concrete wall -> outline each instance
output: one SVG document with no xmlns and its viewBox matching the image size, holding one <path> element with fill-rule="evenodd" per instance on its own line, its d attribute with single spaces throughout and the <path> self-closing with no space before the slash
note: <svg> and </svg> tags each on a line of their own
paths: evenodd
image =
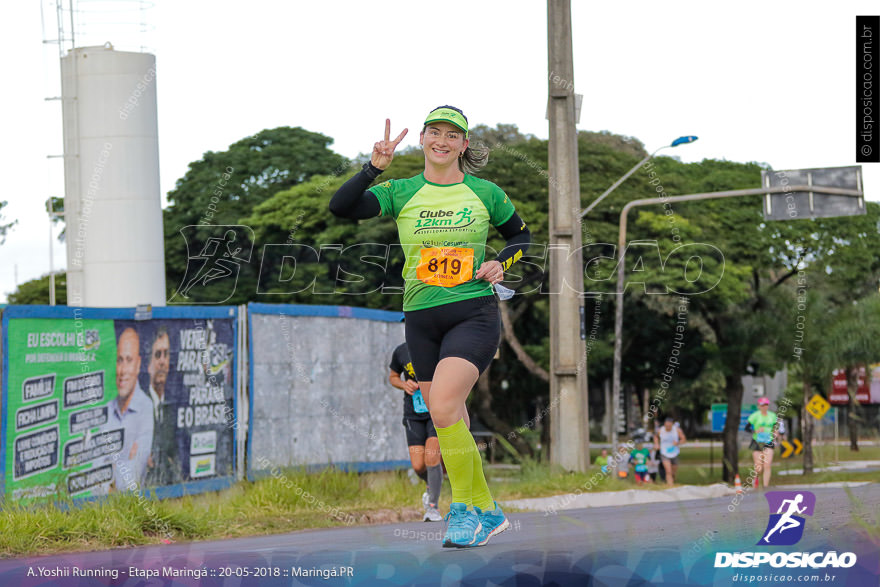
<svg viewBox="0 0 880 587">
<path fill-rule="evenodd" d="M 249 308 L 250 316 L 251 400 L 248 473 L 279 466 L 325 465 L 331 463 L 357 463 L 359 469 L 387 468 L 394 465 L 393 461 L 407 461 L 408 455 L 402 424 L 402 393 L 388 384 L 388 366 L 393 349 L 404 340 L 404 325 L 399 322 L 400 313 L 328 307 L 316 312 L 315 307 L 253 304 Z M 314 315 L 294 315 L 300 311 L 310 312 Z"/>
</svg>

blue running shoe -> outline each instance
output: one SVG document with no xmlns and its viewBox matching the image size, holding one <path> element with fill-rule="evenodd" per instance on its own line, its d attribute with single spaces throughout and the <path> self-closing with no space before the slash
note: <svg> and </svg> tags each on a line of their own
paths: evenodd
<svg viewBox="0 0 880 587">
<path fill-rule="evenodd" d="M 448 548 L 452 547 L 459 548 L 464 548 L 473 545 L 477 535 L 481 531 L 480 521 L 474 511 L 468 511 L 466 503 L 454 502 L 450 504 L 450 510 L 446 517 L 448 524 L 446 534 L 443 540 L 443 547 Z"/>
<path fill-rule="evenodd" d="M 474 546 L 482 546 L 488 543 L 489 539 L 509 528 L 510 524 L 497 502 L 494 502 L 495 510 L 483 512 L 476 505 L 474 509 L 480 522 L 481 528 L 477 534 L 475 541 Z"/>
</svg>

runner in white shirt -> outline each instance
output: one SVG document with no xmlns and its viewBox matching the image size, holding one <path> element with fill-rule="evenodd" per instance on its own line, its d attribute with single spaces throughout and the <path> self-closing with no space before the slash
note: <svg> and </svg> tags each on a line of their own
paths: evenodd
<svg viewBox="0 0 880 587">
<path fill-rule="evenodd" d="M 654 435 L 654 446 L 655 450 L 659 450 L 660 456 L 666 475 L 666 481 L 669 486 L 674 485 L 674 477 L 677 471 L 678 462 L 677 459 L 680 453 L 680 446 L 686 442 L 685 435 L 678 426 L 673 426 L 673 419 L 667 416 L 663 426 L 656 431 Z"/>
</svg>

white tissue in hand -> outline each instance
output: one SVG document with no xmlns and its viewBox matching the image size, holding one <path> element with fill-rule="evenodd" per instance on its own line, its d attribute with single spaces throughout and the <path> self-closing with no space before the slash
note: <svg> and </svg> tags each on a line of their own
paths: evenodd
<svg viewBox="0 0 880 587">
<path fill-rule="evenodd" d="M 511 289 L 505 287 L 499 284 L 495 284 L 494 287 L 497 293 L 500 300 L 506 300 L 512 298 L 515 293 L 515 291 Z"/>
</svg>

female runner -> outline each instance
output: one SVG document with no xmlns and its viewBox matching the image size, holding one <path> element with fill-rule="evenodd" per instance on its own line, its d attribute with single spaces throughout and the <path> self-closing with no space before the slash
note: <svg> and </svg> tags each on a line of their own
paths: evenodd
<svg viewBox="0 0 880 587">
<path fill-rule="evenodd" d="M 443 547 L 480 546 L 510 526 L 500 506 L 493 500 L 483 473 L 481 457 L 469 429 L 465 401 L 481 372 L 489 366 L 500 341 L 500 317 L 492 286 L 503 281 L 503 272 L 523 256 L 531 237 L 506 194 L 494 183 L 470 175 L 486 164 L 488 154 L 469 147 L 467 119 L 459 109 L 443 105 L 429 112 L 419 137 L 425 158 L 424 172 L 412 178 L 386 181 L 367 189 L 391 162 L 395 148 L 407 134 L 406 128 L 392 141 L 390 137 L 390 120 L 386 120 L 384 140 L 375 143 L 370 161 L 338 190 L 329 203 L 332 214 L 357 220 L 381 215 L 395 218 L 406 259 L 403 271 L 405 286 L 403 305 L 407 341 L 419 384 L 435 425 L 452 492 Z M 494 260 L 485 261 L 485 248 L 490 224 L 506 239 L 506 246 Z"/>
</svg>

